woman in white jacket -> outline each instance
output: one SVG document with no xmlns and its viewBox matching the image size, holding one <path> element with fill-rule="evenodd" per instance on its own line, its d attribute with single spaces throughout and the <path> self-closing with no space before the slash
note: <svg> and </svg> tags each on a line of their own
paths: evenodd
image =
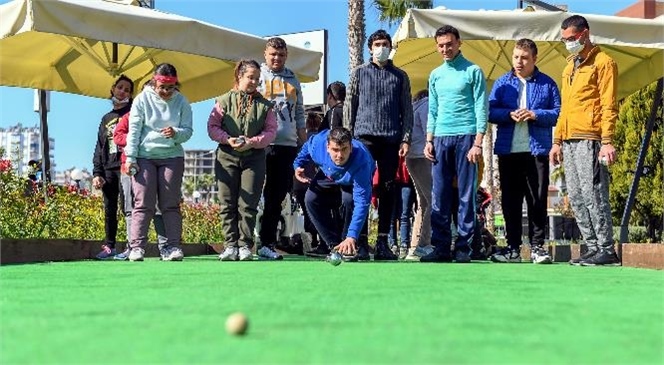
<svg viewBox="0 0 664 365">
<path fill-rule="evenodd" d="M 131 244 L 130 261 L 143 261 L 149 224 L 155 213 L 156 203 L 162 213 L 167 241 L 160 252 L 163 261 L 179 261 L 184 258 L 180 247 L 182 232 L 182 218 L 180 210 L 181 188 L 184 169 L 184 151 L 182 145 L 192 136 L 192 112 L 190 104 L 178 90 L 177 72 L 175 66 L 165 63 L 157 66 L 152 79 L 135 100 L 130 112 L 126 151 L 126 171 L 133 175 L 132 186 L 134 194 L 134 209 L 132 213 Z"/>
</svg>

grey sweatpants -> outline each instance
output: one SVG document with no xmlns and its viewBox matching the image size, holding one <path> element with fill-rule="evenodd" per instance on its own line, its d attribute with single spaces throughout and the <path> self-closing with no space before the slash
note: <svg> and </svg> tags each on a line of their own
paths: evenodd
<svg viewBox="0 0 664 365">
<path fill-rule="evenodd" d="M 155 215 L 157 203 L 162 214 L 165 231 L 166 241 L 165 245 L 179 247 L 181 243 L 182 229 L 182 216 L 180 211 L 181 189 L 184 167 L 184 157 L 179 157 L 163 159 L 152 159 L 138 158 L 137 163 L 139 167 L 138 173 L 133 176 L 132 185 L 134 196 L 134 209 L 132 213 L 131 238 L 131 247 L 146 247 L 149 224 Z"/>
<path fill-rule="evenodd" d="M 412 228 L 411 247 L 423 247 L 429 245 L 431 240 L 431 197 L 432 179 L 431 172 L 432 162 L 423 157 L 406 158 L 406 164 L 415 188 L 417 196 L 417 209 Z"/>
<path fill-rule="evenodd" d="M 568 194 L 577 224 L 585 242 L 590 250 L 602 249 L 610 252 L 614 252 L 611 213 L 609 201 L 609 185 L 610 179 L 608 168 L 600 163 L 598 156 L 601 146 L 600 141 L 586 140 L 572 140 L 563 142 L 563 164 Z"/>
<path fill-rule="evenodd" d="M 134 204 L 134 195 L 132 189 L 132 177 L 122 173 L 121 177 L 121 181 L 124 197 L 124 208 L 127 238 L 130 243 L 132 214 Z M 160 250 L 165 248 L 167 240 L 162 216 L 157 205 L 153 221 L 154 226 L 157 236 L 158 246 Z"/>
</svg>

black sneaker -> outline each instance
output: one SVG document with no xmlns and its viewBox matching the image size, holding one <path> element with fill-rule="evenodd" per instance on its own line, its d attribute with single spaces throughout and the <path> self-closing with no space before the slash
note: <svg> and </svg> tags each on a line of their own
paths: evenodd
<svg viewBox="0 0 664 365">
<path fill-rule="evenodd" d="M 595 255 L 598 251 L 596 250 L 588 250 L 577 258 L 569 260 L 569 264 L 572 265 L 579 266 L 581 261 L 586 260 L 590 258 Z"/>
<path fill-rule="evenodd" d="M 610 252 L 608 251 L 602 250 L 593 256 L 587 259 L 581 260 L 580 263 L 581 266 L 620 266 L 621 264 L 620 260 L 617 256 L 615 252 Z"/>
<path fill-rule="evenodd" d="M 315 249 L 306 252 L 305 255 L 309 257 L 323 258 L 327 257 L 330 253 L 331 251 L 327 245 L 327 244 L 321 242 Z"/>
<path fill-rule="evenodd" d="M 368 244 L 364 243 L 361 243 L 357 245 L 357 251 L 356 255 L 352 256 L 350 256 L 344 255 L 344 261 L 348 262 L 369 261 L 370 259 L 369 249 Z"/>
<path fill-rule="evenodd" d="M 471 261 L 471 257 L 470 252 L 463 250 L 457 250 L 459 251 L 455 251 L 455 257 L 454 261 L 457 263 L 470 263 Z"/>
<path fill-rule="evenodd" d="M 453 262 L 453 258 L 450 252 L 436 247 L 432 252 L 420 258 L 420 262 L 433 263 L 446 263 Z"/>
<path fill-rule="evenodd" d="M 374 261 L 398 261 L 398 256 L 391 251 L 386 242 L 381 242 L 380 240 L 376 243 L 374 257 Z"/>
</svg>

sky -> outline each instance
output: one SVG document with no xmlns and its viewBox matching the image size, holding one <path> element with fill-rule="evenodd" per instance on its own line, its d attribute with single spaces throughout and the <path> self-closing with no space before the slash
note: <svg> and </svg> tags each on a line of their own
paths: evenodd
<svg viewBox="0 0 664 365">
<path fill-rule="evenodd" d="M 220 26 L 260 36 L 293 33 L 324 29 L 328 29 L 328 82 L 338 81 L 348 82 L 347 0 L 155 0 L 155 9 L 208 22 Z M 55 139 L 54 161 L 58 172 L 76 167 L 92 171 L 92 159 L 100 118 L 111 109 L 110 101 L 102 99 L 56 92 L 51 92 L 48 119 L 50 137 Z M 39 116 L 33 109 L 33 89 L 0 86 L 0 127 L 6 128 L 20 123 L 26 127 L 39 127 Z M 185 149 L 214 149 L 217 145 L 208 138 L 206 128 L 207 117 L 214 103 L 211 99 L 192 104 L 194 119 L 194 133 L 191 139 L 183 145 Z M 638 0 L 559 0 L 548 3 L 567 4 L 570 12 L 612 15 Z M 508 10 L 517 8 L 518 0 L 435 0 L 434 7 L 442 6 L 456 10 Z M 395 33 L 398 23 L 391 27 L 378 21 L 378 12 L 371 6 L 372 0 L 364 0 L 367 6 L 366 17 L 367 35 L 378 29 L 386 29 L 390 35 Z M 369 56 L 365 46 L 365 62 Z M 10 1 L 0 0 L 0 5 Z"/>
</svg>

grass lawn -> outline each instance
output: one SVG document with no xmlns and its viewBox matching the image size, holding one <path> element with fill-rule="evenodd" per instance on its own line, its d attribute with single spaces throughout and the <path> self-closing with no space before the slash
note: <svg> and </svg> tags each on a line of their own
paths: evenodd
<svg viewBox="0 0 664 365">
<path fill-rule="evenodd" d="M 664 364 L 664 272 L 631 268 L 585 268 L 566 265 L 498 264 L 344 263 L 336 268 L 322 261 L 289 259 L 281 262 L 220 262 L 212 257 L 187 257 L 184 262 L 161 262 L 153 258 L 141 262 L 80 262 L 0 266 L 0 364 L 112 364 L 176 363 L 180 364 L 331 363 L 516 364 Z M 250 320 L 249 332 L 244 338 L 227 335 L 223 327 L 227 316 L 234 311 L 244 312 Z"/>
</svg>

